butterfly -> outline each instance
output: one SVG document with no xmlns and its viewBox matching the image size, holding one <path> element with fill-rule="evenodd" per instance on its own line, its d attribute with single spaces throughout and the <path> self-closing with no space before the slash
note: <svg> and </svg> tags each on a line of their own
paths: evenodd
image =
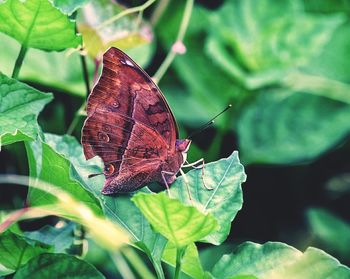
<svg viewBox="0 0 350 279">
<path fill-rule="evenodd" d="M 178 127 L 173 114 L 163 94 L 147 73 L 127 55 L 119 49 L 112 47 L 103 54 L 103 67 L 101 76 L 90 94 L 87 104 L 87 117 L 82 128 L 82 144 L 85 156 L 87 160 L 97 156 L 101 158 L 104 164 L 105 182 L 101 193 L 107 195 L 132 192 L 151 182 L 159 182 L 168 188 L 176 179 L 176 175 L 186 161 L 187 153 L 191 143 L 191 139 L 179 139 Z"/>
</svg>

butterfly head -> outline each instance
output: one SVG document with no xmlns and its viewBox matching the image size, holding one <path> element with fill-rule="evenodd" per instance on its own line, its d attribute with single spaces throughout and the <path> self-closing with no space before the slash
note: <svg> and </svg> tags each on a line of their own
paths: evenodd
<svg viewBox="0 0 350 279">
<path fill-rule="evenodd" d="M 177 152 L 181 152 L 183 158 L 183 162 L 185 162 L 187 158 L 187 153 L 189 149 L 191 142 L 191 140 L 187 139 L 182 139 L 184 140 L 178 139 L 176 141 L 176 150 Z"/>
</svg>

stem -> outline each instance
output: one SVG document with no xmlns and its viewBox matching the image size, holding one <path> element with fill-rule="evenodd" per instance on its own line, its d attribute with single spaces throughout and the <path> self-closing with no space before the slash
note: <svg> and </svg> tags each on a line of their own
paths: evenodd
<svg viewBox="0 0 350 279">
<path fill-rule="evenodd" d="M 189 22 L 191 16 L 194 3 L 194 0 L 187 0 L 186 3 L 182 20 L 178 34 L 175 42 L 182 42 L 184 38 Z M 167 56 L 155 74 L 153 78 L 153 80 L 157 83 L 158 83 L 165 73 L 174 59 L 177 54 L 177 53 L 172 47 Z"/>
<path fill-rule="evenodd" d="M 140 278 L 151 279 L 155 279 L 154 275 L 151 273 L 144 263 L 137 254 L 135 251 L 128 247 L 125 248 L 120 250 L 123 256 L 128 260 L 129 264 L 131 264 L 140 277 Z"/>
<path fill-rule="evenodd" d="M 176 253 L 176 265 L 174 279 L 178 279 L 180 274 L 181 269 L 182 259 L 184 253 L 186 249 L 186 247 L 184 248 L 177 248 Z"/>
<path fill-rule="evenodd" d="M 79 122 L 79 120 L 80 116 L 84 113 L 86 105 L 86 101 L 83 102 L 83 103 L 77 112 L 76 112 L 74 117 L 72 121 L 67 130 L 67 134 L 70 135 L 71 135 L 75 128 Z"/>
<path fill-rule="evenodd" d="M 160 0 L 153 13 L 151 17 L 150 21 L 152 25 L 153 26 L 157 25 L 158 22 L 168 5 L 170 1 L 171 0 Z"/>
<path fill-rule="evenodd" d="M 120 274 L 123 278 L 126 278 L 135 279 L 135 277 L 133 273 L 125 260 L 119 252 L 115 252 L 110 254 L 111 258 L 118 270 Z"/>
<path fill-rule="evenodd" d="M 155 2 L 157 0 L 149 0 L 143 4 L 142 5 L 127 9 L 110 18 L 102 23 L 98 26 L 97 25 L 96 30 L 99 30 L 108 25 L 112 23 L 129 14 L 138 12 L 143 11 Z"/>
<path fill-rule="evenodd" d="M 90 84 L 89 75 L 87 67 L 86 56 L 81 54 L 80 57 L 81 59 L 82 69 L 85 85 L 87 93 L 87 97 L 89 95 L 90 91 Z"/>
<path fill-rule="evenodd" d="M 12 74 L 12 78 L 18 79 L 19 72 L 23 63 L 24 58 L 26 53 L 28 49 L 28 48 L 23 45 L 21 45 L 21 48 L 15 63 L 14 68 Z"/>
</svg>

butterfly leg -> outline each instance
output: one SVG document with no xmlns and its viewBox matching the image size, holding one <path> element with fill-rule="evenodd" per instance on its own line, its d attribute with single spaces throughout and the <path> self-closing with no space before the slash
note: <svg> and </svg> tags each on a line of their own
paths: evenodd
<svg viewBox="0 0 350 279">
<path fill-rule="evenodd" d="M 164 171 L 161 171 L 162 178 L 167 190 L 168 196 L 171 197 L 169 185 L 165 176 L 165 175 L 169 175 L 171 176 L 176 175 L 172 172 Z"/>
<path fill-rule="evenodd" d="M 193 202 L 190 190 L 189 183 L 189 182 L 186 175 L 181 168 L 179 170 L 183 178 L 186 185 L 187 190 L 189 198 L 192 204 L 193 204 Z"/>
<path fill-rule="evenodd" d="M 191 167 L 195 169 L 202 169 L 202 174 L 201 178 L 204 186 L 207 190 L 213 190 L 214 188 L 207 186 L 204 179 L 205 174 L 204 173 L 204 169 L 205 163 L 204 158 L 202 158 L 192 163 L 188 163 L 188 164 L 181 166 L 184 167 Z M 200 163 L 202 164 L 200 166 L 196 166 Z"/>
</svg>

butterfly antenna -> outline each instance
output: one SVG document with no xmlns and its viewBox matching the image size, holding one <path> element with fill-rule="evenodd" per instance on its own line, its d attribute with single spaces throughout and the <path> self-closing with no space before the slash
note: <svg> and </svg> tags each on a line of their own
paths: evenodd
<svg viewBox="0 0 350 279">
<path fill-rule="evenodd" d="M 101 175 L 104 173 L 102 172 L 100 173 L 92 174 L 88 175 L 88 178 L 92 178 L 96 176 Z"/>
<path fill-rule="evenodd" d="M 226 108 L 216 115 L 210 120 L 206 123 L 201 126 L 195 131 L 188 136 L 187 139 L 191 139 L 196 135 L 202 132 L 212 125 L 213 124 L 215 119 L 232 107 L 232 104 L 229 104 Z"/>
</svg>

